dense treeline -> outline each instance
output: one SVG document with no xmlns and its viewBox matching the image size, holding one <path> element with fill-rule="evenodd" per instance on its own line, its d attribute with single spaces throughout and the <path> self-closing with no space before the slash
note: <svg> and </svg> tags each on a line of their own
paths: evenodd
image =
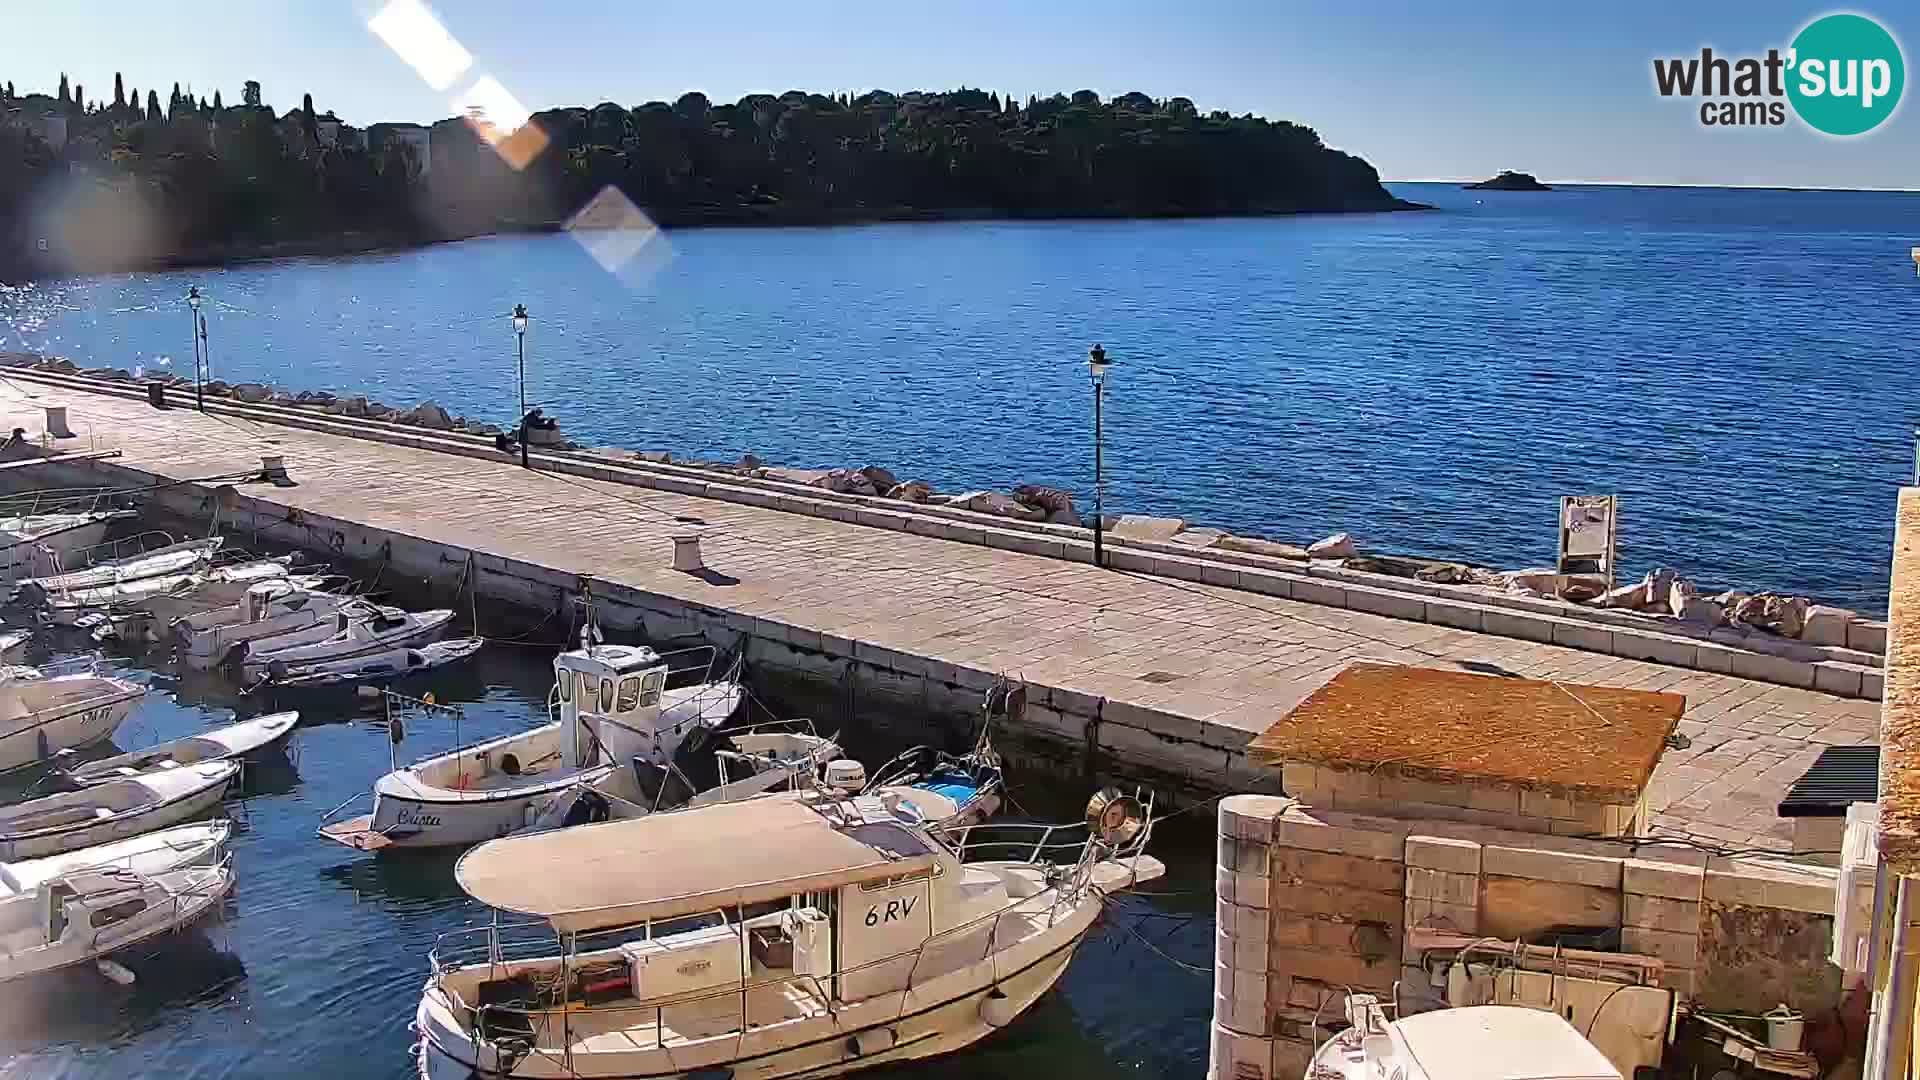
<svg viewBox="0 0 1920 1080">
<path fill-rule="evenodd" d="M 1325 147 L 1310 127 L 1218 112 L 1203 114 L 1185 98 L 1155 100 L 1137 92 L 1104 102 L 1090 90 L 1019 103 L 987 92 L 750 95 L 733 104 L 713 104 L 699 93 L 628 108 L 611 103 L 535 114 L 545 145 L 511 164 L 464 118 L 434 124 L 428 158 L 375 124 L 366 141 L 321 136 L 331 114 L 315 114 L 311 97 L 278 119 L 251 81 L 234 107 L 173 89 L 163 110 L 156 91 L 126 93 L 116 79 L 113 102 L 86 101 L 81 86 L 23 98 L 0 86 L 0 110 L 14 119 L 0 133 L 0 236 L 30 250 L 55 222 L 78 270 L 99 264 L 218 258 L 357 237 L 386 244 L 556 223 L 611 185 L 663 222 L 789 222 L 960 215 L 1179 215 L 1375 209 L 1397 206 L 1366 161 Z M 32 119 L 49 113 L 66 118 L 66 143 L 56 151 Z"/>
</svg>

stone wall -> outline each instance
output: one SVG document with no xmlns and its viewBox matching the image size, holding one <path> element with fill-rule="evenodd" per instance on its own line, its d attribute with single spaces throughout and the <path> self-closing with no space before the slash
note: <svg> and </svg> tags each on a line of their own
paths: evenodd
<svg viewBox="0 0 1920 1080">
<path fill-rule="evenodd" d="M 1525 833 L 1462 821 L 1411 820 L 1313 808 L 1272 796 L 1232 796 L 1220 802 L 1215 1002 L 1210 1075 L 1215 1080 L 1291 1080 L 1302 1075 L 1323 1032 L 1341 1019 L 1340 1002 L 1348 989 L 1391 995 L 1398 980 L 1406 987 L 1426 986 L 1429 977 L 1414 937 L 1421 930 L 1512 940 L 1537 939 L 1550 929 L 1577 926 L 1618 930 L 1623 952 L 1643 959 L 1656 984 L 1718 1011 L 1758 1013 L 1784 1002 L 1811 1015 L 1838 1005 L 1841 973 L 1829 963 L 1836 873 L 1828 868 L 1730 859 L 1611 841 Z"/>
<path fill-rule="evenodd" d="M 1522 831 L 1571 836 L 1633 836 L 1643 831 L 1646 818 L 1643 805 L 1605 802 L 1571 793 L 1542 790 L 1494 782 L 1442 782 L 1401 775 L 1390 768 L 1351 769 L 1319 764 L 1288 763 L 1282 766 L 1282 791 L 1314 807 L 1415 819 L 1461 821 Z"/>
</svg>

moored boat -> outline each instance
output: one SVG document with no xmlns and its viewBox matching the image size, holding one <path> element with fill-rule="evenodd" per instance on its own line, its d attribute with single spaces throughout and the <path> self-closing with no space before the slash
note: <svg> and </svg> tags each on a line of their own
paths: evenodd
<svg viewBox="0 0 1920 1080">
<path fill-rule="evenodd" d="M 555 719 L 540 727 L 436 755 L 382 776 L 374 785 L 372 813 L 339 821 L 323 820 L 319 835 L 355 848 L 377 850 L 473 844 L 524 829 L 547 809 L 551 800 L 579 785 L 596 785 L 623 769 L 632 768 L 636 794 L 650 804 L 643 792 L 666 783 L 676 754 L 692 732 L 721 726 L 738 708 L 745 693 L 732 678 L 668 689 L 669 663 L 649 647 L 585 644 L 555 658 L 556 683 L 548 704 Z"/>
<path fill-rule="evenodd" d="M 140 874 L 155 874 L 189 867 L 215 865 L 224 860 L 234 824 L 225 818 L 185 825 L 179 825 L 119 841 L 79 849 L 57 855 L 0 863 L 0 897 L 31 891 L 46 882 L 79 870 L 108 867 L 130 870 Z"/>
<path fill-rule="evenodd" d="M 334 631 L 338 614 L 347 605 L 365 603 L 351 597 L 313 591 L 283 579 L 252 584 L 236 603 L 184 615 L 171 622 L 178 657 L 191 669 L 206 670 L 243 657 L 235 651 L 248 642 L 324 627 L 316 637 L 330 636 Z"/>
<path fill-rule="evenodd" d="M 77 553 L 100 544 L 113 524 L 137 516 L 135 511 L 89 508 L 70 511 L 37 512 L 33 509 L 0 517 L 0 569 L 9 577 L 60 572 L 62 564 Z"/>
<path fill-rule="evenodd" d="M 214 761 L 144 773 L 71 792 L 60 793 L 0 808 L 0 861 L 51 855 L 118 840 L 188 821 L 218 805 L 241 769 L 235 761 Z"/>
<path fill-rule="evenodd" d="M 155 770 L 173 769 L 206 761 L 257 760 L 281 751 L 293 735 L 300 714 L 295 710 L 256 717 L 137 750 L 87 762 L 60 770 L 69 782 L 84 787 L 100 785 Z"/>
<path fill-rule="evenodd" d="M 24 602 L 37 602 L 39 598 L 82 589 L 92 589 L 151 578 L 185 573 L 207 565 L 225 541 L 220 536 L 173 544 L 129 556 L 98 562 L 88 567 L 45 576 L 24 579 L 18 583 L 17 597 Z"/>
<path fill-rule="evenodd" d="M 813 790 L 487 842 L 461 858 L 455 876 L 467 894 L 497 911 L 542 920 L 563 945 L 520 947 L 502 939 L 500 924 L 442 938 L 416 1016 L 424 1078 L 706 1076 L 823 1077 L 936 1056 L 964 1048 L 1011 1022 L 1057 982 L 1112 892 L 1159 877 L 1165 868 L 1142 852 L 1152 830 L 1145 809 L 1126 797 L 1097 799 L 1087 826 L 1035 827 L 1021 851 L 1054 853 L 1074 845 L 1077 857 L 967 861 L 965 833 L 926 822 L 907 800 Z M 1087 829 L 1078 845 L 1060 842 L 1076 829 Z"/>
<path fill-rule="evenodd" d="M 99 673 L 89 660 L 68 669 L 54 667 L 52 675 L 31 667 L 10 667 L 0 670 L 0 773 L 49 761 L 62 751 L 89 747 L 109 738 L 146 694 L 143 687 L 135 683 Z"/>
<path fill-rule="evenodd" d="M 231 860 L 212 866 L 198 866 L 147 874 L 112 866 L 76 870 L 43 882 L 31 890 L 0 898 L 0 982 L 103 959 L 115 952 L 187 926 L 213 912 L 234 884 Z"/>
<path fill-rule="evenodd" d="M 430 643 L 416 647 L 392 649 L 339 660 L 328 660 L 281 668 L 277 662 L 269 664 L 265 685 L 282 690 L 307 690 L 384 683 L 429 672 L 463 660 L 477 653 L 486 644 L 483 638 L 470 637 Z"/>
<path fill-rule="evenodd" d="M 1555 1010 L 1503 1005 L 1486 1005 L 1436 1010 L 1392 1021 L 1372 994 L 1349 993 L 1344 1004 L 1349 1028 L 1329 1038 L 1315 1053 L 1307 1074 L 1317 1080 L 1376 1080 L 1389 1076 L 1412 1080 L 1622 1080 L 1613 1063 Z"/>
<path fill-rule="evenodd" d="M 275 670 L 291 671 L 302 666 L 353 659 L 424 644 L 435 640 L 453 620 L 453 612 L 444 608 L 415 613 L 391 607 L 361 603 L 339 609 L 331 633 L 311 637 L 303 632 L 248 641 L 239 663 L 247 679 L 257 679 Z"/>
</svg>

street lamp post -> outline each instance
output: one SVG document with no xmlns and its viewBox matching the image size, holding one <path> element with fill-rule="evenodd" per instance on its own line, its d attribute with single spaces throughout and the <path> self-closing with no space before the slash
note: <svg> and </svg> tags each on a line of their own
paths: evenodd
<svg viewBox="0 0 1920 1080">
<path fill-rule="evenodd" d="M 512 326 L 516 334 L 518 350 L 518 373 L 520 408 L 520 429 L 519 433 L 521 454 L 523 468 L 530 468 L 528 442 L 529 432 L 525 391 L 525 364 L 524 343 L 529 321 L 529 316 L 524 304 L 516 304 L 511 317 Z"/>
<path fill-rule="evenodd" d="M 196 407 L 199 411 L 204 412 L 201 352 L 202 333 L 200 311 L 203 300 L 196 285 L 190 288 L 186 299 L 190 309 L 194 355 L 196 394 Z"/>
<path fill-rule="evenodd" d="M 1104 567 L 1103 538 L 1103 449 L 1102 404 L 1111 362 L 1101 345 L 1095 344 L 1089 351 L 1088 364 L 1093 394 L 1094 428 L 1094 560 L 1096 567 Z"/>
</svg>

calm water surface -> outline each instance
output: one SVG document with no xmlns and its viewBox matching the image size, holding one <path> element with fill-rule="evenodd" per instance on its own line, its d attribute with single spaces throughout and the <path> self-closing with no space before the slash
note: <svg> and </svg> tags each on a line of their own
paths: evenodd
<svg viewBox="0 0 1920 1080">
<path fill-rule="evenodd" d="M 140 975 L 134 987 L 120 988 L 89 970 L 0 986 L 0 1077 L 66 1077 L 412 1077 L 409 1026 L 426 974 L 426 957 L 437 935 L 487 919 L 453 881 L 454 854 L 378 859 L 361 856 L 313 836 L 323 813 L 364 791 L 390 766 L 387 732 L 347 709 L 308 709 L 297 735 L 297 769 L 262 775 L 258 791 L 226 808 L 243 825 L 234 842 L 238 887 L 224 918 L 127 963 Z M 1083 947 L 1055 992 L 976 1051 L 927 1064 L 866 1074 L 876 1077 L 1017 1078 L 1197 1077 L 1204 1074 L 1211 1003 L 1212 914 L 1210 821 L 1203 811 L 1172 822 L 1154 844 L 1172 868 L 1151 896 L 1120 900 Z M 544 719 L 552 651 L 491 646 L 466 672 L 435 673 L 407 689 L 465 705 L 464 741 L 521 729 Z M 155 660 L 149 697 L 115 739 L 123 749 L 145 745 L 232 720 L 234 696 L 209 680 L 179 683 Z M 1073 814 L 1086 793 L 1051 798 L 1043 780 L 1015 775 L 1009 789 L 1031 811 Z M 421 718 L 409 723 L 403 761 L 453 746 L 450 724 Z M 9 777 L 0 801 L 16 800 L 33 779 Z M 1154 950 L 1201 967 L 1202 975 L 1178 969 Z"/>
<path fill-rule="evenodd" d="M 1789 588 L 1872 609 L 1884 606 L 1895 486 L 1911 472 L 1917 374 L 1910 334 L 1920 303 L 1909 250 L 1920 237 L 1920 195 L 1596 188 L 1539 193 L 1465 192 L 1446 185 L 1396 185 L 1397 194 L 1441 206 L 1441 213 L 1162 222 L 979 223 L 677 232 L 646 275 L 609 276 L 566 235 L 499 238 L 355 260 L 305 260 L 45 284 L 0 295 L 0 348 L 53 349 L 88 365 L 191 369 L 185 289 L 196 283 L 215 299 L 210 342 L 217 377 L 367 393 L 395 405 L 433 399 L 457 412 L 511 423 L 516 403 L 513 338 L 503 314 L 517 301 L 530 306 L 529 391 L 582 442 L 808 465 L 881 464 L 949 489 L 1035 482 L 1088 491 L 1092 457 L 1084 349 L 1100 340 L 1118 361 L 1106 426 L 1112 504 L 1296 541 L 1347 528 L 1371 546 L 1514 566 L 1551 560 L 1557 495 L 1609 491 L 1625 496 L 1623 556 L 1634 568 L 1665 563 L 1712 583 Z"/>
</svg>

